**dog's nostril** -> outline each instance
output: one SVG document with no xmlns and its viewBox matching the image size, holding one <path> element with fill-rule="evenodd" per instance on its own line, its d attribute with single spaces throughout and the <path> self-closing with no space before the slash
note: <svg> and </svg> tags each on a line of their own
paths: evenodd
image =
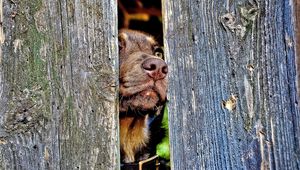
<svg viewBox="0 0 300 170">
<path fill-rule="evenodd" d="M 151 64 L 149 69 L 147 70 L 155 70 L 156 69 L 156 65 L 155 64 Z"/>
<path fill-rule="evenodd" d="M 164 61 L 160 59 L 152 58 L 145 60 L 142 64 L 142 66 L 145 70 L 150 71 L 157 71 L 164 68 L 165 66 L 166 68 L 166 65 Z"/>
<path fill-rule="evenodd" d="M 156 70 L 158 65 L 160 64 L 158 63 L 157 59 L 149 59 L 145 60 L 142 64 L 142 66 L 145 70 L 152 71 Z"/>
<path fill-rule="evenodd" d="M 162 69 L 162 73 L 165 74 L 169 73 L 168 72 L 168 67 L 166 66 L 165 65 Z"/>
<path fill-rule="evenodd" d="M 168 72 L 168 68 L 166 64 L 163 60 L 155 58 L 150 58 L 146 60 L 142 63 L 143 70 L 144 69 L 146 71 L 149 76 L 156 80 L 163 79 L 166 75 Z"/>
</svg>

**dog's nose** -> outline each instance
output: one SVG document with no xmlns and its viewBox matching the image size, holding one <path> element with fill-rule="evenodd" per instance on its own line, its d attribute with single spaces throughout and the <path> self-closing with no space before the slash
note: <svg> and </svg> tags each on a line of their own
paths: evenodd
<svg viewBox="0 0 300 170">
<path fill-rule="evenodd" d="M 165 78 L 165 77 L 168 72 L 168 68 L 166 62 L 161 59 L 154 58 L 150 58 L 146 60 L 142 63 L 142 65 L 143 69 L 147 72 L 149 76 L 155 80 L 157 80 Z"/>
</svg>

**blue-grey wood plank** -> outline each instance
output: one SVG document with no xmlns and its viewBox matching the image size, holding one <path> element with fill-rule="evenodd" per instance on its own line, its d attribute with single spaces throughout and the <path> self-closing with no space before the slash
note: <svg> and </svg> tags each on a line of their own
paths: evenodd
<svg viewBox="0 0 300 170">
<path fill-rule="evenodd" d="M 12 0 L 0 0 L 0 50 L 0 169 L 11 170 L 27 170 L 60 169 L 64 170 L 83 169 L 119 169 L 118 120 L 118 94 L 117 90 L 118 70 L 117 29 L 116 21 L 117 11 L 116 1 L 83 0 L 28 0 L 24 1 Z"/>
<path fill-rule="evenodd" d="M 164 43 L 167 61 L 170 67 L 169 82 L 169 112 L 172 166 L 173 170 L 194 169 L 300 169 L 300 118 L 296 84 L 294 14 L 292 1 L 274 1 L 270 0 L 262 1 L 229 1 L 221 1 L 213 0 L 201 1 L 185 0 L 171 1 L 163 0 Z"/>
</svg>

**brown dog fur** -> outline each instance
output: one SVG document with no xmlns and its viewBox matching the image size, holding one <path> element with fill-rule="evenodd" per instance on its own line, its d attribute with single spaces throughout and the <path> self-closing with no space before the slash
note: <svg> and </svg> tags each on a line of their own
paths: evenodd
<svg viewBox="0 0 300 170">
<path fill-rule="evenodd" d="M 127 163 L 131 163 L 141 159 L 145 159 L 148 155 L 143 153 L 143 155 L 137 158 L 137 154 L 144 151 L 142 150 L 148 145 L 150 134 L 147 122 L 148 116 L 147 114 L 151 112 L 156 112 L 159 107 L 165 102 L 166 98 L 167 80 L 165 76 L 166 72 L 159 78 L 153 78 L 143 69 L 142 65 L 148 58 L 153 58 L 161 60 L 162 52 L 157 43 L 152 37 L 146 34 L 140 32 L 124 29 L 126 30 L 120 30 L 119 35 L 119 46 L 120 68 L 120 124 L 120 144 L 121 148 L 122 162 Z"/>
</svg>

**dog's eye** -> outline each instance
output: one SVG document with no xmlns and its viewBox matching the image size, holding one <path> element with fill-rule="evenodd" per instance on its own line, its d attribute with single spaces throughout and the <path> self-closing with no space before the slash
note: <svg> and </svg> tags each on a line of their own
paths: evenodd
<svg viewBox="0 0 300 170">
<path fill-rule="evenodd" d="M 163 53 L 163 49 L 159 47 L 157 48 L 155 48 L 154 53 L 154 55 L 158 57 L 163 59 L 164 57 Z"/>
<path fill-rule="evenodd" d="M 163 58 L 163 53 L 159 52 L 155 52 L 155 56 L 160 57 L 158 58 Z"/>
<path fill-rule="evenodd" d="M 126 44 L 124 37 L 123 37 L 119 35 L 118 40 L 119 51 L 123 50 L 125 48 Z M 125 34 L 121 34 L 124 36 L 125 36 Z"/>
</svg>

